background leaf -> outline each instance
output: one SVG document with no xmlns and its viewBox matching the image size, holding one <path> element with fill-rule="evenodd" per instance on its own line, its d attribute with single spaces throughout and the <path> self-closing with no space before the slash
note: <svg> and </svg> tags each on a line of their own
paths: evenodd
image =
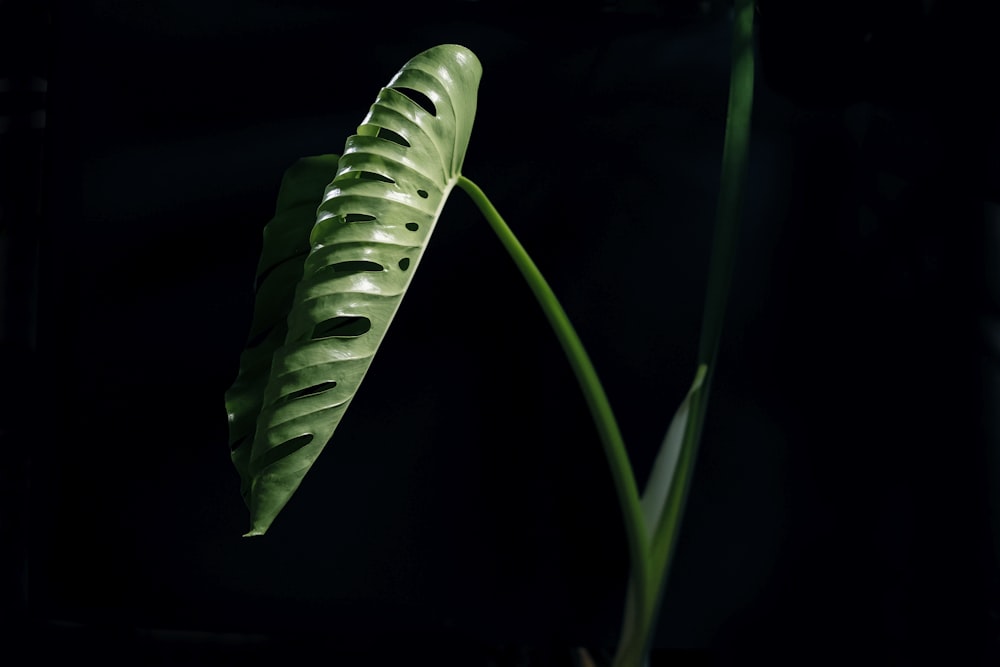
<svg viewBox="0 0 1000 667">
<path fill-rule="evenodd" d="M 236 380 L 225 396 L 229 423 L 229 442 L 233 460 L 241 479 L 241 494 L 249 505 L 249 462 L 252 442 L 257 416 L 260 411 L 274 353 L 284 341 L 287 331 L 287 317 L 290 311 L 296 286 L 301 278 L 304 260 L 309 250 L 309 235 L 314 224 L 321 191 L 336 173 L 339 156 L 331 154 L 300 159 L 285 172 L 279 192 L 274 217 L 264 228 L 262 251 L 257 269 L 255 308 L 246 347 L 240 358 L 240 367 Z"/>
<path fill-rule="evenodd" d="M 655 459 L 641 499 L 643 513 L 648 533 L 654 540 L 661 537 L 660 527 L 668 496 L 675 476 L 675 472 L 687 431 L 693 394 L 701 390 L 707 371 L 706 367 L 700 366 L 690 389 L 676 411 Z"/>
</svg>

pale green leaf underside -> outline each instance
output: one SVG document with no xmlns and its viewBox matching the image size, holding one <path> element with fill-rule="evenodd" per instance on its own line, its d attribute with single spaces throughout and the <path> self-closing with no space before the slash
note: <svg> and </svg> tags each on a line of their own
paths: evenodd
<svg viewBox="0 0 1000 667">
<path fill-rule="evenodd" d="M 676 411 L 655 459 L 641 499 L 641 505 L 647 532 L 650 536 L 658 535 L 668 495 L 674 482 L 676 468 L 681 452 L 688 426 L 692 400 L 695 394 L 701 390 L 707 373 L 707 367 L 699 366 L 694 380 L 687 394 Z"/>
<path fill-rule="evenodd" d="M 307 243 L 309 249 L 288 315 L 284 342 L 274 352 L 251 443 L 235 449 L 234 458 L 247 490 L 251 516 L 251 535 L 264 533 L 288 501 L 336 429 L 360 385 L 410 283 L 445 202 L 460 173 L 474 120 L 481 66 L 472 52 L 455 44 L 431 48 L 410 60 L 379 94 L 356 134 L 348 138 L 335 175 L 321 198 Z M 230 423 L 244 425 L 247 416 L 230 408 Z M 233 404 L 242 411 L 253 405 Z"/>
</svg>

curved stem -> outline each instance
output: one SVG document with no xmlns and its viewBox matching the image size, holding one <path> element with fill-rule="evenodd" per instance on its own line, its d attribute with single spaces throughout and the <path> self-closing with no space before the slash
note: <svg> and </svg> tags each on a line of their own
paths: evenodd
<svg viewBox="0 0 1000 667">
<path fill-rule="evenodd" d="M 595 370 L 583 345 L 564 310 L 550 287 L 533 261 L 493 205 L 479 187 L 469 179 L 459 175 L 457 185 L 467 193 L 483 214 L 516 265 L 535 296 L 562 347 L 582 391 L 600 437 L 609 466 L 624 520 L 630 559 L 637 594 L 634 600 L 634 611 L 643 619 L 647 614 L 651 603 L 647 598 L 651 576 L 649 538 L 644 524 L 638 489 L 624 443 L 609 402 Z"/>
<path fill-rule="evenodd" d="M 706 415 L 709 390 L 714 371 L 733 272 L 747 168 L 754 82 L 753 33 L 754 0 L 736 0 L 729 99 L 722 162 L 721 182 L 698 355 L 698 375 L 691 394 L 690 412 L 677 465 L 660 522 L 652 536 L 648 533 L 633 472 L 611 408 L 591 362 L 562 307 L 532 260 L 480 188 L 461 174 L 456 181 L 480 209 L 528 283 L 557 336 L 580 385 L 603 444 L 624 519 L 631 563 L 631 569 L 623 631 L 614 663 L 618 667 L 646 666 L 660 603 L 672 560 Z"/>
</svg>

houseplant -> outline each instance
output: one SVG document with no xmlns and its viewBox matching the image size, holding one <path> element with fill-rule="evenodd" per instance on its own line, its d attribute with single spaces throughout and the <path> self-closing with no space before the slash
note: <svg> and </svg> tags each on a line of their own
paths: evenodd
<svg viewBox="0 0 1000 667">
<path fill-rule="evenodd" d="M 482 68 L 475 54 L 461 46 L 441 44 L 410 59 L 381 92 L 355 134 L 348 138 L 342 155 L 323 155 L 304 159 L 286 173 L 272 221 L 267 225 L 258 273 L 255 312 L 238 377 L 226 395 L 232 456 L 251 515 L 250 535 L 263 535 L 288 501 L 336 429 L 358 389 L 410 283 L 449 194 L 457 186 L 472 198 L 525 278 L 563 348 L 587 402 L 606 455 L 625 524 L 631 569 L 616 667 L 637 667 L 646 664 L 704 421 L 733 265 L 747 154 L 753 82 L 752 28 L 753 2 L 736 1 L 731 82 L 719 201 L 696 373 L 689 392 L 674 414 L 643 492 L 639 492 L 624 443 L 597 374 L 568 317 L 533 261 L 479 186 L 461 173 L 472 129 Z"/>
</svg>

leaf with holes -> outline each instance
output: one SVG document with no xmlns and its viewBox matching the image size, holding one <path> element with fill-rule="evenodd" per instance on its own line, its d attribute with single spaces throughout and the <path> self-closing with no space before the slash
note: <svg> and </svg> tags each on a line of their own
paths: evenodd
<svg viewBox="0 0 1000 667">
<path fill-rule="evenodd" d="M 439 45 L 408 61 L 380 93 L 354 136 L 348 137 L 336 174 L 323 195 L 309 239 L 310 248 L 288 317 L 284 343 L 274 352 L 252 442 L 238 446 L 233 455 L 249 493 L 252 535 L 263 534 L 291 497 L 336 429 L 361 383 L 409 285 L 446 200 L 458 180 L 474 120 L 481 66 L 474 54 L 460 45 Z M 230 414 L 230 423 L 239 423 L 246 417 Z"/>
</svg>

